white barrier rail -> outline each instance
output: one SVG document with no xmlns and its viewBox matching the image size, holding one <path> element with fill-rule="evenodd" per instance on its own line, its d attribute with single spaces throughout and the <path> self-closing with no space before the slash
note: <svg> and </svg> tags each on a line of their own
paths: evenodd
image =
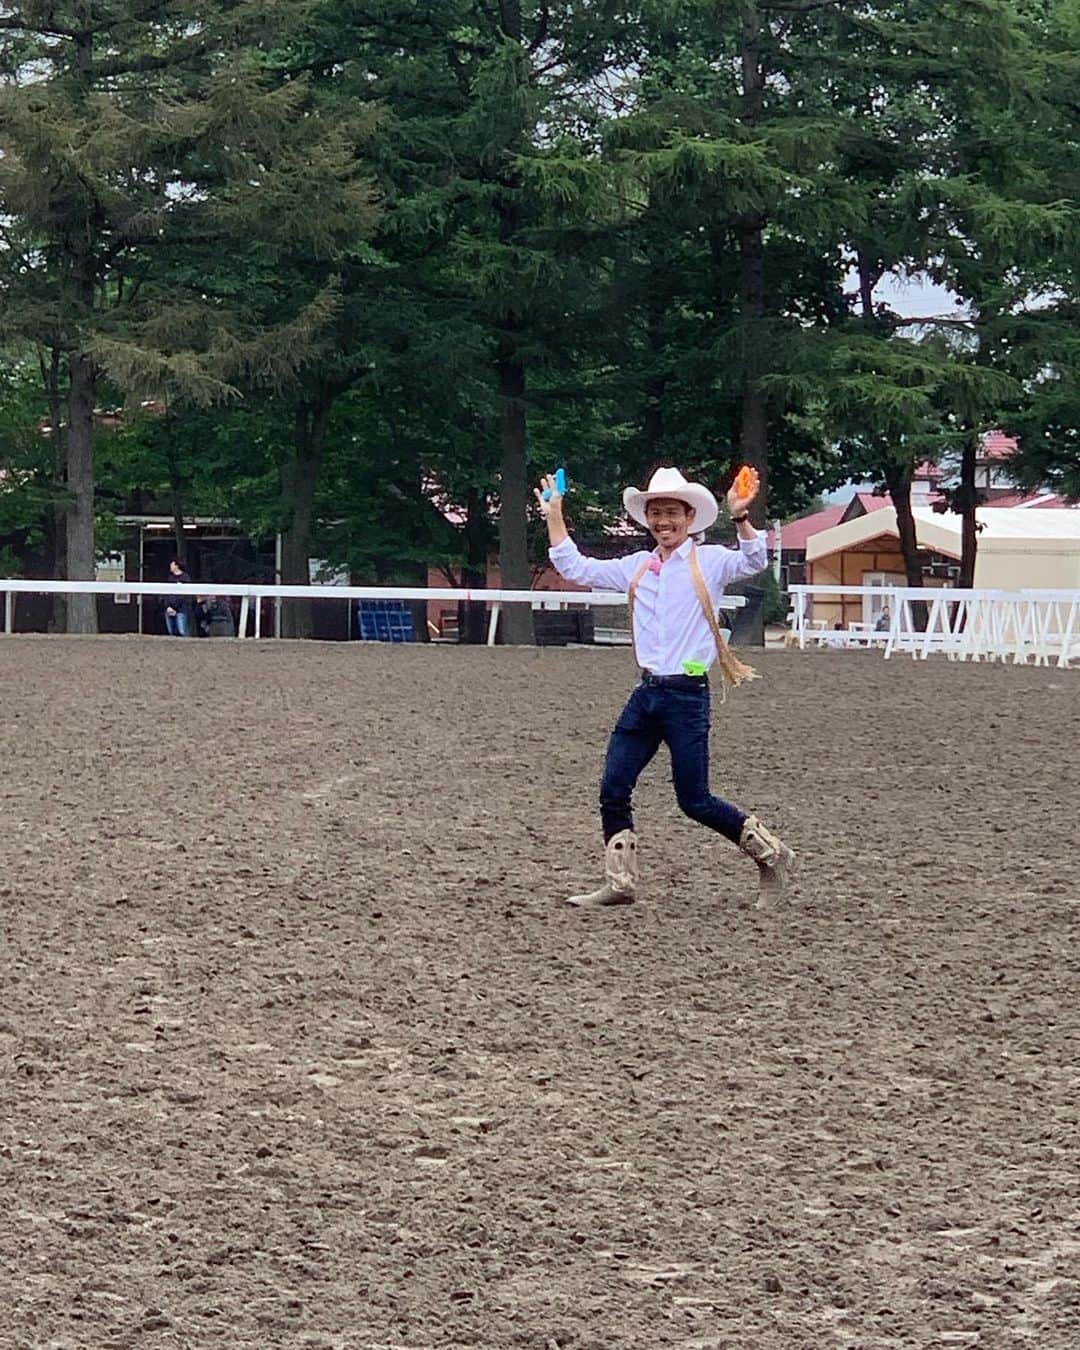
<svg viewBox="0 0 1080 1350">
<path fill-rule="evenodd" d="M 932 651 L 960 660 L 1007 660 L 1020 664 L 1051 665 L 1064 669 L 1080 659 L 1080 590 L 1027 590 L 1012 592 L 991 589 L 831 586 L 796 585 L 789 588 L 793 600 L 792 631 L 801 650 L 809 644 L 828 645 L 831 633 L 815 626 L 811 614 L 813 597 L 878 598 L 890 607 L 889 627 L 881 632 L 869 632 L 864 625 L 849 625 L 860 632 L 840 635 L 841 645 L 881 645 L 886 660 L 895 652 L 908 652 L 916 659 L 926 659 Z M 925 628 L 914 625 L 913 605 L 925 606 Z"/>
<path fill-rule="evenodd" d="M 0 593 L 4 594 L 4 633 L 10 635 L 14 629 L 14 596 L 20 593 L 161 596 L 241 598 L 237 638 L 246 638 L 252 600 L 283 599 L 357 600 L 482 602 L 490 606 L 488 625 L 488 645 L 495 645 L 501 611 L 504 604 L 528 604 L 534 610 L 559 610 L 572 606 L 623 605 L 627 598 L 623 591 L 556 591 L 443 588 L 359 587 L 352 586 L 196 583 L 187 586 L 165 583 L 34 580 L 0 578 Z M 744 596 L 723 596 L 720 608 L 737 609 L 747 604 Z M 254 638 L 261 638 L 261 604 L 254 604 Z"/>
</svg>

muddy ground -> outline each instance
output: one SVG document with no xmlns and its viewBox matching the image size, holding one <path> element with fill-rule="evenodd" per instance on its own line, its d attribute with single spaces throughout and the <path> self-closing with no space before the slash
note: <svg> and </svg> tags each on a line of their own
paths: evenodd
<svg viewBox="0 0 1080 1350">
<path fill-rule="evenodd" d="M 604 740 L 633 675 L 626 651 L 484 650 L 346 645 L 21 638 L 0 641 L 0 1345 L 7 1347 L 376 1347 L 562 1350 L 945 1346 L 1070 1350 L 1080 1344 L 1080 982 L 1078 978 L 1080 673 L 883 660 L 878 653 L 764 653 L 764 680 L 715 707 L 714 785 L 782 830 L 804 857 L 798 894 L 772 913 L 753 909 L 754 866 L 678 814 L 659 758 L 638 791 L 645 892 L 636 907 L 586 914 L 559 908 L 560 896 L 599 875 L 594 798 Z"/>
</svg>

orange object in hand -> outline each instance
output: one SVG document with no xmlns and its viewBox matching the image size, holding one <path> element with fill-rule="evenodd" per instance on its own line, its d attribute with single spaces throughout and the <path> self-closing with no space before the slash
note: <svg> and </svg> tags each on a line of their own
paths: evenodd
<svg viewBox="0 0 1080 1350">
<path fill-rule="evenodd" d="M 735 477 L 733 486 L 737 495 L 740 499 L 745 499 L 753 495 L 754 489 L 754 477 L 752 469 L 744 464 L 739 470 Z"/>
</svg>

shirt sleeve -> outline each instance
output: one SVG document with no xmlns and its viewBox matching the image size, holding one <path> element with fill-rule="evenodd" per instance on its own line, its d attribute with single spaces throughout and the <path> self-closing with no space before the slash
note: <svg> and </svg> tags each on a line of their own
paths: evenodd
<svg viewBox="0 0 1080 1350">
<path fill-rule="evenodd" d="M 739 539 L 739 547 L 733 550 L 723 546 L 707 546 L 699 551 L 703 554 L 704 570 L 712 585 L 722 590 L 727 584 L 753 576 L 764 570 L 768 564 L 767 535 L 763 532 L 758 532 L 753 540 Z"/>
<path fill-rule="evenodd" d="M 595 559 L 582 554 L 573 539 L 569 537 L 561 543 L 549 549 L 549 557 L 553 565 L 562 577 L 568 581 L 595 589 L 618 591 L 626 591 L 642 556 L 638 554 L 616 559 Z"/>
</svg>

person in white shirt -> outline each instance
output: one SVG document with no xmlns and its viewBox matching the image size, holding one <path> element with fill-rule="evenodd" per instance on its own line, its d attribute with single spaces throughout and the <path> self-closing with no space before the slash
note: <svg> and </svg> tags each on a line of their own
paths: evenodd
<svg viewBox="0 0 1080 1350">
<path fill-rule="evenodd" d="M 660 468 L 645 490 L 626 489 L 623 501 L 628 514 L 655 537 L 657 548 L 606 561 L 584 556 L 569 535 L 555 478 L 545 477 L 535 495 L 548 529 L 551 562 L 565 579 L 597 589 L 628 591 L 634 648 L 642 674 L 614 728 L 607 750 L 600 792 L 600 808 L 605 850 L 605 882 L 596 892 L 569 897 L 570 905 L 588 907 L 633 903 L 639 874 L 631 799 L 638 778 L 664 742 L 671 752 L 673 782 L 680 807 L 689 817 L 723 834 L 753 859 L 760 870 L 759 906 L 780 896 L 796 862 L 794 852 L 756 818 L 710 793 L 708 775 L 710 696 L 707 671 L 715 660 L 729 683 L 737 684 L 756 675 L 729 652 L 715 613 L 726 584 L 759 573 L 768 565 L 765 538 L 749 522 L 748 509 L 759 489 L 758 475 L 752 471 L 749 495 L 740 496 L 733 485 L 726 502 L 738 535 L 739 547 L 698 546 L 690 535 L 704 533 L 720 513 L 715 496 L 702 484 L 688 482 L 676 468 Z"/>
</svg>

